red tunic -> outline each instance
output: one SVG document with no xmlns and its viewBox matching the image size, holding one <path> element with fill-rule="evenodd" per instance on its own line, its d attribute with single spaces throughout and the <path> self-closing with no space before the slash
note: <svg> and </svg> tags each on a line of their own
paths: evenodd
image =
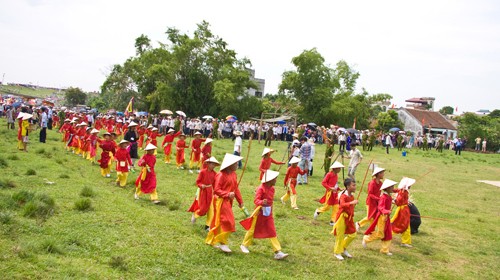
<svg viewBox="0 0 500 280">
<path fill-rule="evenodd" d="M 154 144 L 152 145 L 157 146 L 157 139 L 156 139 L 158 135 L 157 131 L 153 131 L 150 135 L 149 143 Z"/>
<path fill-rule="evenodd" d="M 183 139 L 179 139 L 176 143 L 176 152 L 177 150 L 176 157 L 176 161 L 179 165 L 180 164 L 185 162 L 184 149 L 188 147 Z"/>
<path fill-rule="evenodd" d="M 100 144 L 100 148 L 103 150 L 101 154 L 101 158 L 98 162 L 100 163 L 100 167 L 102 168 L 106 168 L 109 166 L 110 156 L 109 154 L 110 152 L 114 154 L 115 152 L 114 146 L 112 141 L 110 140 L 106 141 L 102 141 Z"/>
<path fill-rule="evenodd" d="M 334 189 L 337 185 L 338 180 L 338 176 L 336 173 L 332 172 L 328 172 L 326 176 L 324 178 L 322 182 L 322 184 L 325 188 L 326 190 L 324 196 L 320 199 L 319 203 L 325 203 L 325 202 L 329 205 L 333 205 L 338 204 L 338 189 Z M 329 194 L 329 197 L 327 202 L 326 199 Z"/>
<path fill-rule="evenodd" d="M 130 154 L 126 148 L 125 149 L 120 147 L 119 147 L 116 152 L 114 156 L 117 162 L 116 165 L 116 171 L 119 172 L 129 172 L 129 168 L 128 170 L 129 165 L 132 165 L 132 161 L 130 155 Z"/>
<path fill-rule="evenodd" d="M 154 155 L 146 154 L 138 161 L 138 165 L 144 168 L 140 173 L 135 183 L 137 187 L 140 187 L 141 191 L 146 194 L 151 193 L 156 189 L 156 184 L 157 184 L 155 171 L 154 169 L 156 161 L 156 157 Z M 143 172 L 146 172 L 146 176 L 142 180 Z M 149 167 L 149 172 L 144 167 Z"/>
<path fill-rule="evenodd" d="M 297 183 L 297 178 L 298 174 L 302 175 L 306 174 L 306 171 L 297 166 L 290 166 L 287 170 L 284 180 L 284 184 L 285 186 L 287 185 L 292 189 L 292 193 L 295 194 L 296 194 L 295 187 Z"/>
<path fill-rule="evenodd" d="M 397 215 L 392 223 L 392 231 L 400 234 L 406 231 L 409 225 L 410 221 L 410 211 L 408 205 L 408 198 L 409 194 L 407 190 L 403 189 L 399 189 L 401 190 L 397 190 L 398 195 L 397 196 L 395 202 L 396 205 L 400 207 L 400 209 Z"/>
<path fill-rule="evenodd" d="M 18 134 L 17 138 L 18 140 L 22 140 L 22 119 L 23 118 L 19 119 L 18 124 Z"/>
<path fill-rule="evenodd" d="M 179 136 L 179 135 L 183 132 L 179 131 L 176 133 L 170 133 L 166 134 L 162 143 L 162 146 L 164 146 L 164 154 L 167 155 L 171 153 L 171 147 L 175 137 Z"/>
<path fill-rule="evenodd" d="M 90 143 L 89 150 L 90 157 L 92 158 L 96 156 L 97 142 L 97 135 L 92 134 L 89 138 Z"/>
<path fill-rule="evenodd" d="M 273 201 L 275 192 L 274 186 L 269 187 L 262 183 L 257 190 L 254 201 L 255 207 L 260 206 L 264 207 L 267 206 L 271 207 L 271 212 L 269 216 L 264 216 L 262 207 L 259 212 L 255 226 L 254 238 L 269 238 L 276 237 L 276 232 L 272 210 Z M 263 205 L 263 200 L 266 199 L 268 204 Z"/>
<path fill-rule="evenodd" d="M 369 211 L 368 216 L 369 219 L 373 219 L 375 217 L 377 210 L 378 203 L 380 196 L 381 192 L 380 189 L 383 183 L 384 182 L 377 183 L 376 179 L 374 179 L 368 183 L 368 195 L 366 201 L 366 205 L 370 206 L 369 207 Z"/>
<path fill-rule="evenodd" d="M 201 157 L 200 158 L 201 152 L 201 144 L 207 139 L 200 138 L 196 138 L 191 141 L 191 155 L 190 157 L 191 161 L 196 162 L 200 161 Z"/>
<path fill-rule="evenodd" d="M 259 166 L 260 174 L 259 180 L 261 180 L 266 170 L 270 169 L 272 163 L 277 164 L 284 164 L 281 162 L 276 161 L 270 157 L 263 157 Z"/>
<path fill-rule="evenodd" d="M 214 170 L 210 171 L 207 169 L 202 169 L 197 177 L 196 184 L 200 190 L 198 200 L 195 199 L 188 212 L 196 212 L 197 215 L 202 216 L 206 214 L 209 209 L 212 202 L 213 196 L 213 186 L 215 182 L 215 178 L 217 173 Z M 202 185 L 211 185 L 210 187 L 202 188 Z"/>
<path fill-rule="evenodd" d="M 146 132 L 146 129 L 144 127 L 140 127 L 138 130 L 139 136 L 138 143 L 138 147 L 141 148 L 142 148 L 144 140 L 144 136 Z"/>
<path fill-rule="evenodd" d="M 339 211 L 337 212 L 336 221 L 340 218 L 343 213 L 345 213 L 349 216 L 345 219 L 346 228 L 345 230 L 345 234 L 351 234 L 356 232 L 356 230 L 354 220 L 354 209 L 355 205 L 349 203 L 355 200 L 353 195 L 349 196 L 345 191 L 340 197 L 339 207 Z"/>
<path fill-rule="evenodd" d="M 377 225 L 379 219 L 381 215 L 387 215 L 386 223 L 384 227 L 384 236 L 383 241 L 392 240 L 392 229 L 389 216 L 391 212 L 391 208 L 392 200 L 391 196 L 387 193 L 384 192 L 381 196 L 378 202 L 377 211 L 374 221 L 366 231 L 364 235 L 368 235 L 372 233 L 375 229 Z"/>
<path fill-rule="evenodd" d="M 207 168 L 207 163 L 204 162 L 209 159 L 211 156 L 212 149 L 212 145 L 210 144 L 205 144 L 201 150 L 202 154 L 203 169 Z"/>
<path fill-rule="evenodd" d="M 214 228 L 217 218 L 221 219 L 220 220 L 220 226 L 222 231 L 227 232 L 235 232 L 235 221 L 232 209 L 233 199 L 229 199 L 229 193 L 234 192 L 237 202 L 241 205 L 243 202 L 240 192 L 238 188 L 237 177 L 236 173 L 234 172 L 229 173 L 224 170 L 217 174 L 215 179 L 214 190 L 215 198 L 222 198 L 223 200 L 220 209 L 214 208 L 214 218 L 212 219 L 212 223 L 211 228 Z"/>
</svg>

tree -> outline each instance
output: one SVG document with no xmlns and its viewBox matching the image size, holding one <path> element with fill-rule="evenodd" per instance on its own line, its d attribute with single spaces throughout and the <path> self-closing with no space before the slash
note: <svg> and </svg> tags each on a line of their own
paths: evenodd
<svg viewBox="0 0 500 280">
<path fill-rule="evenodd" d="M 439 110 L 440 113 L 444 115 L 452 115 L 454 112 L 454 108 L 450 106 L 445 106 Z"/>
<path fill-rule="evenodd" d="M 403 128 L 403 123 L 399 120 L 398 115 L 398 113 L 394 110 L 390 110 L 387 112 L 382 112 L 378 114 L 377 119 L 377 123 L 375 127 L 377 130 L 386 131 L 394 127 Z"/>
<path fill-rule="evenodd" d="M 69 106 L 84 105 L 87 97 L 87 96 L 81 89 L 77 87 L 78 88 L 69 87 L 65 92 L 66 105 Z"/>
<path fill-rule="evenodd" d="M 468 139 L 467 143 L 467 147 L 473 148 L 475 144 L 474 141 L 478 136 L 482 139 L 487 139 L 487 149 L 489 150 L 498 151 L 500 144 L 500 118 L 496 117 L 486 116 L 479 116 L 473 113 L 466 113 L 458 118 L 459 127 L 458 128 L 459 137 Z"/>
</svg>

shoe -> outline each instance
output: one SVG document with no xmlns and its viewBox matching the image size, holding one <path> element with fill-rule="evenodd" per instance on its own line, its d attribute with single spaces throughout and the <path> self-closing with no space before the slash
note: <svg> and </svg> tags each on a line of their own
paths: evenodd
<svg viewBox="0 0 500 280">
<path fill-rule="evenodd" d="M 359 222 L 356 222 L 355 225 L 357 233 L 358 232 L 360 232 L 360 226 Z"/>
<path fill-rule="evenodd" d="M 401 247 L 412 248 L 413 246 L 409 244 L 401 244 Z"/>
<path fill-rule="evenodd" d="M 190 220 L 192 224 L 195 224 L 196 220 L 196 218 L 194 214 L 192 214 L 191 220 Z"/>
<path fill-rule="evenodd" d="M 363 248 L 367 248 L 367 244 L 365 240 L 363 238 L 362 243 Z"/>
<path fill-rule="evenodd" d="M 205 226 L 205 231 L 208 231 L 206 232 L 210 231 L 210 227 L 206 225 Z"/>
<path fill-rule="evenodd" d="M 385 254 L 388 256 L 392 256 L 394 254 L 390 252 L 389 252 Z"/>
<path fill-rule="evenodd" d="M 191 170 L 188 171 L 190 172 L 188 173 L 193 174 L 193 171 Z"/>
<path fill-rule="evenodd" d="M 299 182 L 298 185 L 302 185 L 302 182 Z"/>
<path fill-rule="evenodd" d="M 156 200 L 152 201 L 153 204 L 158 204 L 162 201 Z"/>
<path fill-rule="evenodd" d="M 106 174 L 106 178 L 110 178 L 110 174 Z"/>
<path fill-rule="evenodd" d="M 274 259 L 279 260 L 284 259 L 289 256 L 287 255 L 289 254 L 284 253 L 280 251 L 279 251 L 274 255 Z"/>
<path fill-rule="evenodd" d="M 341 256 L 343 255 L 337 254 L 333 255 L 339 260 L 342 261 L 345 259 Z"/>
<path fill-rule="evenodd" d="M 346 250 L 345 249 L 343 253 L 342 253 L 345 257 L 350 258 L 354 257 Z"/>
<path fill-rule="evenodd" d="M 298 210 L 300 209 L 298 207 L 294 207 L 291 209 Z"/>
<path fill-rule="evenodd" d="M 242 245 L 240 245 L 240 248 L 242 252 L 246 254 L 250 253 L 250 252 L 246 246 Z"/>
<path fill-rule="evenodd" d="M 230 253 L 232 252 L 230 248 L 226 245 L 225 244 L 221 244 L 219 247 L 220 250 L 226 253 Z"/>
<path fill-rule="evenodd" d="M 330 226 L 334 226 L 335 224 L 335 222 L 330 221 L 329 224 Z"/>
<path fill-rule="evenodd" d="M 284 205 L 285 205 L 285 200 L 284 202 L 283 198 L 280 198 L 281 203 Z"/>
<path fill-rule="evenodd" d="M 314 215 L 313 216 L 314 220 L 316 220 L 319 215 L 319 213 L 315 211 Z"/>
<path fill-rule="evenodd" d="M 139 198 L 139 196 L 135 193 L 134 192 L 134 197 L 137 201 Z"/>
</svg>

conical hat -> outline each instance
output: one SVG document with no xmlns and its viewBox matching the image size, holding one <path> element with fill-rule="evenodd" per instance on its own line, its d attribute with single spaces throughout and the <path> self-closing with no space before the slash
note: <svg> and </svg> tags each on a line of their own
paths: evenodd
<svg viewBox="0 0 500 280">
<path fill-rule="evenodd" d="M 236 131 L 235 130 L 234 135 L 239 136 L 243 135 L 242 134 L 242 132 L 240 131 Z"/>
<path fill-rule="evenodd" d="M 154 145 L 150 143 L 149 143 L 144 150 L 146 151 L 151 150 L 157 149 L 158 148 Z"/>
<path fill-rule="evenodd" d="M 171 133 L 175 132 L 175 130 L 171 128 L 167 131 L 167 133 Z"/>
<path fill-rule="evenodd" d="M 266 171 L 263 176 L 261 182 L 264 183 L 268 182 L 278 177 L 279 176 L 279 172 L 271 170 L 266 170 Z"/>
<path fill-rule="evenodd" d="M 372 176 L 374 176 L 379 173 L 383 171 L 385 171 L 385 170 L 384 168 L 376 167 L 372 174 Z"/>
<path fill-rule="evenodd" d="M 124 122 L 120 119 L 119 119 L 115 122 L 119 123 L 123 123 Z"/>
<path fill-rule="evenodd" d="M 91 134 L 95 133 L 99 133 L 99 130 L 98 130 L 94 128 L 93 130 L 92 128 Z"/>
<path fill-rule="evenodd" d="M 158 131 L 158 128 L 154 127 L 153 126 L 152 131 Z"/>
<path fill-rule="evenodd" d="M 207 163 L 214 163 L 218 165 L 220 165 L 220 164 L 215 157 L 211 156 L 213 157 L 211 157 L 203 162 Z"/>
<path fill-rule="evenodd" d="M 139 125 L 133 121 L 131 121 L 128 126 L 129 127 L 133 127 Z"/>
<path fill-rule="evenodd" d="M 107 135 L 110 136 L 112 135 L 108 132 L 106 132 L 102 135 L 105 136 Z"/>
<path fill-rule="evenodd" d="M 83 126 L 87 126 L 87 123 L 83 122 L 82 122 L 78 125 Z"/>
<path fill-rule="evenodd" d="M 380 189 L 380 190 L 384 190 L 384 189 L 388 188 L 397 184 L 398 183 L 389 179 L 385 179 Z"/>
<path fill-rule="evenodd" d="M 271 152 L 273 152 L 275 151 L 271 149 L 266 147 L 265 149 L 264 147 L 264 149 L 261 156 L 263 156 Z"/>
<path fill-rule="evenodd" d="M 213 139 L 211 138 L 206 138 L 205 142 L 203 143 L 207 144 L 213 142 Z"/>
<path fill-rule="evenodd" d="M 70 122 L 72 120 L 68 119 L 65 119 L 64 122 Z"/>
<path fill-rule="evenodd" d="M 151 124 L 146 128 L 150 129 L 154 128 Z"/>
<path fill-rule="evenodd" d="M 299 163 L 300 161 L 300 159 L 299 158 L 294 156 L 295 157 L 291 157 L 293 158 L 289 161 L 289 164 Z"/>
<path fill-rule="evenodd" d="M 221 165 L 220 170 L 224 170 L 226 168 L 239 161 L 243 159 L 243 157 L 237 156 L 232 154 L 226 153 L 224 157 L 223 161 Z"/>
<path fill-rule="evenodd" d="M 20 112 L 17 117 L 17 119 L 22 119 L 25 113 L 21 112 Z"/>
<path fill-rule="evenodd" d="M 31 114 L 25 113 L 22 118 L 22 120 L 27 120 L 33 117 L 33 115 Z"/>
<path fill-rule="evenodd" d="M 411 178 L 405 177 L 399 182 L 398 189 L 406 189 L 406 190 L 416 182 L 416 180 Z"/>
<path fill-rule="evenodd" d="M 119 145 L 125 143 L 130 143 L 130 142 L 124 139 L 120 141 L 119 144 Z"/>
<path fill-rule="evenodd" d="M 198 131 L 193 134 L 195 135 L 203 135 Z"/>
<path fill-rule="evenodd" d="M 345 166 L 340 163 L 341 162 L 335 161 L 330 167 L 330 169 L 339 168 L 344 168 Z"/>
</svg>

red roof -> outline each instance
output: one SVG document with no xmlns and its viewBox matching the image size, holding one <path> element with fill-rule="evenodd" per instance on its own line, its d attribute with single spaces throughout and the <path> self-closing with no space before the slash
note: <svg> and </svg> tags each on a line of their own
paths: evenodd
<svg viewBox="0 0 500 280">
<path fill-rule="evenodd" d="M 404 101 L 407 102 L 416 103 L 427 104 L 428 102 L 428 100 L 424 100 L 420 98 L 412 98 Z"/>
<path fill-rule="evenodd" d="M 423 110 L 411 109 L 405 108 L 405 109 L 408 113 L 414 117 L 424 126 L 430 126 L 434 128 L 448 129 L 452 130 L 456 130 L 456 126 L 455 128 L 443 115 L 438 112 Z"/>
</svg>

